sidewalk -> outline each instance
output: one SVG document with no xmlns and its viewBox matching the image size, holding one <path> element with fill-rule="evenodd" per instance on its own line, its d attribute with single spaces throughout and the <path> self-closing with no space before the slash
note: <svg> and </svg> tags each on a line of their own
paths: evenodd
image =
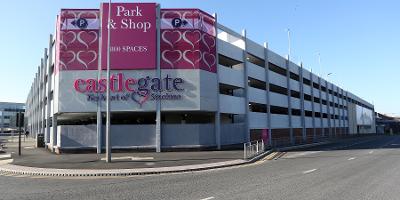
<svg viewBox="0 0 400 200">
<path fill-rule="evenodd" d="M 29 175 L 50 176 L 125 176 L 182 172 L 206 170 L 248 164 L 255 162 L 265 157 L 274 151 L 267 151 L 249 160 L 243 160 L 243 150 L 221 151 L 205 151 L 183 152 L 163 152 L 162 153 L 148 152 L 112 153 L 113 162 L 107 164 L 104 159 L 105 154 L 98 155 L 94 153 L 86 154 L 66 154 L 56 155 L 43 148 L 35 148 L 33 139 L 29 138 L 22 142 L 22 156 L 18 156 L 18 137 L 15 138 L 11 141 L 10 137 L 5 138 L 0 136 L 0 142 L 6 138 L 5 149 L 7 153 L 11 153 L 12 159 L 4 160 L 0 160 L 0 173 Z M 290 149 L 296 149 L 327 144 L 330 142 L 326 142 L 309 144 L 290 147 Z"/>
<path fill-rule="evenodd" d="M 85 153 L 87 154 L 66 154 L 56 155 L 43 148 L 34 148 L 34 140 L 28 137 L 24 143 L 22 138 L 22 156 L 18 156 L 18 139 L 16 136 L 11 143 L 11 137 L 2 137 L 1 139 L 8 139 L 4 146 L 7 153 L 11 153 L 13 159 L 11 163 L 0 165 L 0 171 L 4 172 L 37 175 L 60 176 L 110 176 L 131 175 L 144 174 L 165 173 L 201 170 L 232 166 L 251 162 L 243 160 L 243 150 L 225 151 L 205 151 L 183 152 L 164 152 L 160 153 L 148 152 L 139 152 L 117 153 L 112 153 L 113 162 L 107 164 L 104 159 L 105 154 Z"/>
</svg>

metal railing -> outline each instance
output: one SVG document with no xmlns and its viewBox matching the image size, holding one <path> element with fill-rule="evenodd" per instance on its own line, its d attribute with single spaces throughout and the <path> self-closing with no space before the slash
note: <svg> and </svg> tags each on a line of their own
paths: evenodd
<svg viewBox="0 0 400 200">
<path fill-rule="evenodd" d="M 265 151 L 266 147 L 266 146 L 263 140 L 256 140 L 258 141 L 253 141 L 245 143 L 244 144 L 244 159 L 249 159 L 261 154 L 262 153 Z"/>
</svg>

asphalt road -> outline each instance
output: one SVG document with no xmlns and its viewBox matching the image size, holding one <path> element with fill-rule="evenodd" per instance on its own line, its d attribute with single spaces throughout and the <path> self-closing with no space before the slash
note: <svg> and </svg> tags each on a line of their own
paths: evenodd
<svg viewBox="0 0 400 200">
<path fill-rule="evenodd" d="M 205 199 L 289 199 L 301 200 L 322 199 L 341 199 L 345 200 L 366 199 L 400 199 L 400 136 L 381 136 L 379 137 L 364 137 L 357 140 L 348 140 L 338 143 L 300 151 L 295 151 L 283 153 L 275 160 L 261 161 L 252 165 L 232 168 L 190 173 L 118 178 L 59 178 L 0 176 L 0 199 L 112 199 L 192 199 L 196 200 Z"/>
</svg>

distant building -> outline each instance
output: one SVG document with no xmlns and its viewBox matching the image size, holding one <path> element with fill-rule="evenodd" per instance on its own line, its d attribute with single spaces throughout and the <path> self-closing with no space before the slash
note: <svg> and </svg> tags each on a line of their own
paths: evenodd
<svg viewBox="0 0 400 200">
<path fill-rule="evenodd" d="M 378 132 L 383 133 L 389 133 L 387 134 L 394 133 L 400 133 L 400 117 L 394 117 L 383 114 L 377 113 L 376 116 L 376 121 Z"/>
<path fill-rule="evenodd" d="M 24 103 L 4 102 L 0 102 L 0 133 L 9 132 L 16 130 L 17 126 L 16 125 L 17 120 L 16 119 L 17 114 L 19 111 L 24 112 L 25 108 L 25 104 Z"/>
</svg>

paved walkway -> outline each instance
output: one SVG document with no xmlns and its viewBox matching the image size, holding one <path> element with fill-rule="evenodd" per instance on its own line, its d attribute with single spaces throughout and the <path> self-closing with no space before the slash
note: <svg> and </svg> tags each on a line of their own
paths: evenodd
<svg viewBox="0 0 400 200">
<path fill-rule="evenodd" d="M 104 159 L 105 155 L 92 153 L 80 154 L 65 154 L 57 155 L 48 151 L 43 148 L 34 148 L 34 139 L 28 138 L 22 142 L 22 155 L 18 157 L 18 138 L 4 137 L 0 137 L 0 142 L 3 142 L 7 153 L 11 153 L 12 159 L 4 160 L 0 160 L 0 173 L 6 173 L 28 175 L 51 176 L 124 176 L 183 172 L 204 170 L 248 164 L 256 161 L 271 153 L 272 151 L 266 152 L 250 160 L 243 160 L 243 150 L 227 151 L 205 151 L 183 152 L 161 152 L 163 153 L 147 152 L 112 153 L 112 163 L 106 163 Z M 292 147 L 290 149 L 302 148 L 319 145 L 326 144 L 326 142 L 322 143 L 317 143 Z"/>
<path fill-rule="evenodd" d="M 22 156 L 18 156 L 18 137 L 12 138 L 8 137 L 0 137 L 0 141 L 3 143 L 5 151 L 11 154 L 13 160 L 0 160 L 0 172 L 7 173 L 14 173 L 31 175 L 60 176 L 112 176 L 133 175 L 180 172 L 201 170 L 232 166 L 250 163 L 247 161 L 243 160 L 243 150 L 227 151 L 205 151 L 183 152 L 164 152 L 160 153 L 146 152 L 112 153 L 112 163 L 105 163 L 105 154 L 88 153 L 82 154 L 65 154 L 57 155 L 48 151 L 43 148 L 34 148 L 34 139 L 28 138 L 22 142 Z"/>
</svg>

